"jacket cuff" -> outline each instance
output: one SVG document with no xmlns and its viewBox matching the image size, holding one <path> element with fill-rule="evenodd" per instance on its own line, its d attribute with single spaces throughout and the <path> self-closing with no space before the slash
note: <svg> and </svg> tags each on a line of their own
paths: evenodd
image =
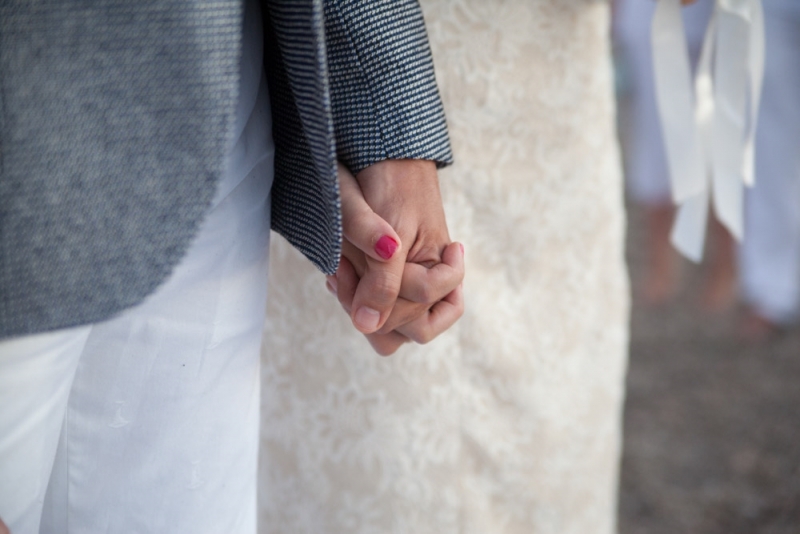
<svg viewBox="0 0 800 534">
<path fill-rule="evenodd" d="M 388 159 L 418 159 L 433 160 L 439 168 L 450 164 L 453 160 L 443 109 L 434 74 L 433 63 L 421 10 L 416 0 L 324 0 L 327 56 L 330 78 L 331 102 L 338 159 L 355 174 L 371 164 Z"/>
</svg>

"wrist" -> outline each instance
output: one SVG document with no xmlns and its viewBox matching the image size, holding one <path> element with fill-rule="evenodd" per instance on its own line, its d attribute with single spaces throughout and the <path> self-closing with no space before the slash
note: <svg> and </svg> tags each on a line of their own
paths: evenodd
<svg viewBox="0 0 800 534">
<path fill-rule="evenodd" d="M 362 170 L 356 175 L 356 179 L 367 201 L 375 208 L 379 210 L 384 205 L 415 198 L 420 198 L 437 200 L 441 198 L 438 182 L 438 176 L 435 162 L 428 160 L 400 159 L 388 159 L 374 164 Z"/>
</svg>

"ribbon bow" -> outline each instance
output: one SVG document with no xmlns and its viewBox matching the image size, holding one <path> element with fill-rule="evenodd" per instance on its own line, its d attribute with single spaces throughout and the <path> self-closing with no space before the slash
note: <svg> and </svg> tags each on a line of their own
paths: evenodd
<svg viewBox="0 0 800 534">
<path fill-rule="evenodd" d="M 717 217 L 738 241 L 743 238 L 743 187 L 754 185 L 754 140 L 764 67 L 764 24 L 761 0 L 717 0 L 705 36 L 696 75 L 693 83 L 680 9 L 680 0 L 658 0 L 652 24 L 652 42 L 657 101 L 661 120 L 673 200 L 679 206 L 671 237 L 672 244 L 684 255 L 697 263 L 702 259 L 710 199 Z"/>
</svg>

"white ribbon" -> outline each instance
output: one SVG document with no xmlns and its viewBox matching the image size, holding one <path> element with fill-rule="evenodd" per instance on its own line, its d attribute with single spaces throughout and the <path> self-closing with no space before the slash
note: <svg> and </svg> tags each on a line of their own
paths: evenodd
<svg viewBox="0 0 800 534">
<path fill-rule="evenodd" d="M 713 14 L 706 32 L 695 79 L 693 84 L 679 0 L 658 0 L 652 26 L 652 42 L 657 102 L 661 119 L 673 199 L 679 207 L 671 238 L 674 246 L 687 257 L 697 262 L 702 259 L 710 199 L 719 221 L 740 241 L 743 235 L 743 187 L 754 185 L 754 139 L 764 66 L 764 30 L 761 0 L 716 0 Z"/>
</svg>

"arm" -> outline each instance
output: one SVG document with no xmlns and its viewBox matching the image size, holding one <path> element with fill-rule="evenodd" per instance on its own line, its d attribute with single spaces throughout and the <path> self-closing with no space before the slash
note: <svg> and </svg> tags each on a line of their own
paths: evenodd
<svg viewBox="0 0 800 534">
<path fill-rule="evenodd" d="M 448 282 L 438 286 L 421 272 L 406 268 L 406 260 L 430 267 L 441 263 L 443 253 L 450 242 L 438 187 L 436 168 L 452 161 L 442 107 L 434 79 L 432 62 L 421 12 L 416 2 L 407 0 L 379 0 L 367 1 L 329 0 L 324 3 L 332 106 L 338 157 L 356 177 L 358 186 L 371 209 L 395 229 L 399 237 L 398 249 L 388 261 L 371 257 L 369 242 L 361 246 L 352 238 L 353 226 L 348 224 L 348 210 L 343 210 L 345 236 L 357 246 L 344 254 L 350 259 L 341 269 L 357 265 L 362 277 L 352 295 L 339 295 L 357 328 L 365 334 L 382 333 L 388 335 L 387 328 L 411 323 L 409 335 L 418 340 L 428 340 L 456 320 L 462 311 L 442 322 L 432 304 L 451 293 L 463 276 L 463 261 L 452 269 Z M 417 286 L 427 302 L 395 308 L 401 282 Z M 364 258 L 356 258 L 358 248 L 366 254 Z M 348 203 L 343 187 L 343 208 Z"/>
</svg>

